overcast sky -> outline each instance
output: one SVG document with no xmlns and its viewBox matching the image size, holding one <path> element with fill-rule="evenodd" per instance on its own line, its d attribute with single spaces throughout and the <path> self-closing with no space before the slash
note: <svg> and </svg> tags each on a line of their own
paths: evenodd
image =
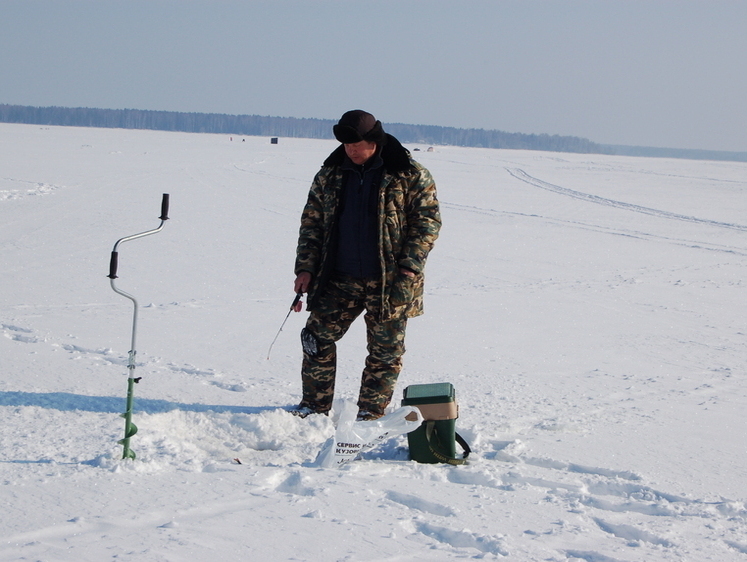
<svg viewBox="0 0 747 562">
<path fill-rule="evenodd" d="M 268 0 L 210 1 L 183 0 L 0 0 L 0 103 L 43 106 L 126 108 L 338 119 L 347 109 L 360 108 L 373 112 L 381 121 L 581 136 L 600 143 L 740 151 L 747 151 L 747 0 Z"/>
</svg>

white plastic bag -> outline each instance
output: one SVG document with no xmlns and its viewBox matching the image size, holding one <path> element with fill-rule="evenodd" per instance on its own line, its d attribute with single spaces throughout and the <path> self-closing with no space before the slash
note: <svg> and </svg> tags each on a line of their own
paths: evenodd
<svg viewBox="0 0 747 562">
<path fill-rule="evenodd" d="M 411 406 L 404 406 L 376 420 L 355 422 L 359 407 L 351 401 L 344 401 L 336 429 L 335 435 L 324 444 L 313 465 L 327 468 L 340 467 L 356 458 L 361 453 L 371 449 L 385 440 L 417 429 L 423 421 L 423 417 L 418 408 Z M 413 422 L 405 418 L 417 418 Z"/>
</svg>

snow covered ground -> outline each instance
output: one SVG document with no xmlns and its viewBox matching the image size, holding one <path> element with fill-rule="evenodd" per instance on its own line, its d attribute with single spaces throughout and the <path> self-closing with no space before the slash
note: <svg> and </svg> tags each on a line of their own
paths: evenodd
<svg viewBox="0 0 747 562">
<path fill-rule="evenodd" d="M 469 466 L 424 465 L 408 461 L 405 436 L 393 439 L 340 470 L 316 468 L 312 461 L 335 427 L 329 418 L 296 419 L 282 409 L 299 402 L 300 332 L 306 314 L 292 314 L 267 360 L 268 348 L 290 305 L 298 220 L 312 176 L 335 142 L 284 138 L 275 146 L 267 138 L 0 124 L 0 503 L 0 560 L 95 561 L 307 560 L 312 561 L 434 561 L 473 558 L 585 562 L 747 560 L 747 163 L 634 158 L 444 147 L 408 146 L 436 178 L 445 226 L 427 265 L 425 315 L 409 322 L 406 359 L 396 398 L 411 383 L 452 382 L 461 408 L 457 426 L 474 450 Z M 132 316 L 132 303 L 113 292 L 106 277 L 115 240 L 159 226 L 161 193 L 171 194 L 170 218 L 161 233 L 121 245 L 117 285 L 140 299 L 134 421 L 140 430 L 130 443 L 138 459 L 120 461 Z M 355 397 L 366 348 L 361 320 L 340 344 L 338 397 Z"/>
</svg>

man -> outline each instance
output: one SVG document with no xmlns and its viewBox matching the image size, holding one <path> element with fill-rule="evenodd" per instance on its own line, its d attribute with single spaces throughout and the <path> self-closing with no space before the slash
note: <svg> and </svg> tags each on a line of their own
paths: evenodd
<svg viewBox="0 0 747 562">
<path fill-rule="evenodd" d="M 441 223 L 435 185 L 430 173 L 413 159 L 397 139 L 386 133 L 374 116 L 360 109 L 345 113 L 333 128 L 334 136 L 343 144 L 332 152 L 314 178 L 302 216 L 296 258 L 294 291 L 307 294 L 308 322 L 303 330 L 302 401 L 292 412 L 303 417 L 313 413 L 327 414 L 332 407 L 336 370 L 336 341 L 343 337 L 354 320 L 363 312 L 367 328 L 368 355 L 365 362 L 358 401 L 358 420 L 375 419 L 382 416 L 391 400 L 405 350 L 404 341 L 407 318 L 422 314 L 423 274 L 427 257 L 438 235 Z"/>
</svg>

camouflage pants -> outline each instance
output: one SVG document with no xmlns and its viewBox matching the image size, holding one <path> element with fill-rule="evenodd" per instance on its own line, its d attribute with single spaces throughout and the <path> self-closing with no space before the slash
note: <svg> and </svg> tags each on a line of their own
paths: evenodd
<svg viewBox="0 0 747 562">
<path fill-rule="evenodd" d="M 330 280 L 316 307 L 312 310 L 302 333 L 303 347 L 302 381 L 303 397 L 301 404 L 318 412 L 328 412 L 331 408 L 333 399 L 336 373 L 336 342 L 344 336 L 355 319 L 364 311 L 367 330 L 367 348 L 368 352 L 362 377 L 358 403 L 359 408 L 379 414 L 383 414 L 392 397 L 402 362 L 401 358 L 405 351 L 404 341 L 407 318 L 403 315 L 392 320 L 380 321 L 381 281 L 361 280 L 345 276 L 336 276 Z"/>
</svg>

